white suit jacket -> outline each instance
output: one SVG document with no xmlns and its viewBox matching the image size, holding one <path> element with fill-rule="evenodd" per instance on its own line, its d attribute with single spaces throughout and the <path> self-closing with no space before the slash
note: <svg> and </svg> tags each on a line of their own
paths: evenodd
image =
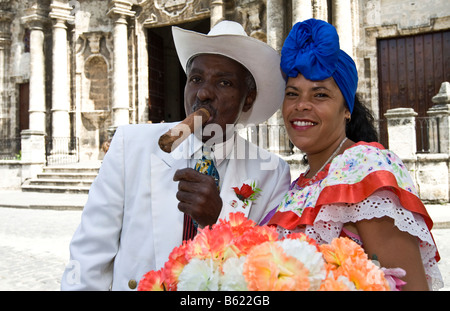
<svg viewBox="0 0 450 311">
<path fill-rule="evenodd" d="M 70 261 L 66 268 L 61 281 L 61 290 L 128 290 L 139 281 L 147 271 L 161 269 L 173 248 L 182 244 L 183 213 L 178 210 L 176 195 L 178 183 L 173 181 L 175 170 L 187 167 L 187 161 L 181 154 L 188 149 L 186 141 L 170 154 L 163 152 L 157 145 L 159 137 L 175 124 L 168 123 L 157 124 L 131 125 L 119 127 L 116 132 L 97 176 L 90 189 L 88 199 L 83 211 L 81 222 L 74 235 L 70 245 Z M 251 219 L 257 222 L 261 221 L 268 212 L 280 203 L 289 186 L 290 176 L 289 166 L 283 160 L 236 135 L 235 149 L 244 146 L 251 154 L 245 159 L 229 159 L 225 176 L 221 176 L 222 185 L 221 192 L 223 207 L 219 218 L 223 218 L 233 211 L 242 211 Z M 236 206 L 236 202 L 241 203 L 231 187 L 241 187 L 244 182 L 248 183 L 253 181 L 262 190 L 260 195 L 249 207 Z"/>
</svg>

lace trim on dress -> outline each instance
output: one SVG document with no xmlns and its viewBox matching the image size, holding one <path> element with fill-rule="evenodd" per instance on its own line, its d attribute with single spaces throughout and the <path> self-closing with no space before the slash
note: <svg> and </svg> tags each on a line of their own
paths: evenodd
<svg viewBox="0 0 450 311">
<path fill-rule="evenodd" d="M 399 199 L 392 191 L 386 189 L 382 189 L 377 191 L 361 202 L 353 204 L 341 203 L 336 203 L 322 206 L 312 226 L 298 227 L 293 230 L 287 230 L 278 226 L 278 231 L 280 235 L 285 236 L 293 232 L 303 232 L 315 240 L 320 244 L 329 243 L 332 239 L 340 236 L 344 224 L 350 222 L 356 222 L 365 219 L 379 218 L 387 216 L 393 219 L 396 226 L 401 230 L 417 237 L 419 241 L 420 250 L 422 259 L 430 288 L 436 290 L 443 287 L 442 277 L 435 260 L 436 248 L 435 244 L 422 216 L 407 210 L 401 205 Z"/>
</svg>

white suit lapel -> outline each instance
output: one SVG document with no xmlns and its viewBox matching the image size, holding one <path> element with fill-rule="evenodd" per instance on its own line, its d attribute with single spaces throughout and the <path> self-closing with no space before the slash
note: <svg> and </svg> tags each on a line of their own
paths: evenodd
<svg viewBox="0 0 450 311">
<path fill-rule="evenodd" d="M 183 223 L 183 214 L 177 209 L 178 203 L 176 196 L 178 189 L 178 182 L 174 182 L 172 178 L 177 169 L 187 167 L 188 161 L 182 153 L 183 149 L 181 145 L 171 155 L 161 151 L 151 155 L 151 199 L 153 226 L 154 243 L 156 258 L 156 265 L 158 268 L 163 266 L 173 248 L 180 245 L 182 241 Z"/>
<path fill-rule="evenodd" d="M 237 155 L 236 145 L 242 146 L 246 144 L 241 137 L 237 137 L 237 142 L 234 146 L 231 156 L 236 157 L 229 160 L 227 171 L 223 180 L 221 191 L 221 194 L 223 205 L 219 218 L 228 218 L 228 214 L 232 212 L 243 212 L 247 218 L 253 202 L 249 200 L 245 203 L 237 197 L 233 187 L 237 187 L 240 189 L 244 183 L 249 184 L 255 183 L 257 188 L 259 183 L 257 179 L 251 178 L 247 175 L 246 161 L 240 160 L 240 157 L 245 157 L 245 155 Z"/>
</svg>

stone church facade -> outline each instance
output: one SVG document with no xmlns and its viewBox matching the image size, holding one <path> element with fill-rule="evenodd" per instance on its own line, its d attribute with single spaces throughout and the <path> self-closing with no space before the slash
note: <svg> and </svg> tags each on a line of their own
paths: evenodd
<svg viewBox="0 0 450 311">
<path fill-rule="evenodd" d="M 433 105 L 431 98 L 438 93 L 441 83 L 450 80 L 450 7 L 447 0 L 414 1 L 410 0 L 101 0 L 0 0 L 0 141 L 9 142 L 0 146 L 0 159 L 9 153 L 38 166 L 64 156 L 67 161 L 80 161 L 101 160 L 104 154 L 101 147 L 109 140 L 116 126 L 132 123 L 167 122 L 184 119 L 183 98 L 184 74 L 178 62 L 171 35 L 171 25 L 206 33 L 218 22 L 225 19 L 240 22 L 249 35 L 266 42 L 280 52 L 286 36 L 294 23 L 312 17 L 328 21 L 336 27 L 341 39 L 341 48 L 353 56 L 357 64 L 359 75 L 358 93 L 363 102 L 371 108 L 380 125 L 380 137 L 387 143 L 384 115 L 388 109 L 403 107 L 413 108 L 421 116 Z M 263 135 L 265 147 L 283 155 L 289 155 L 292 151 L 285 137 L 280 138 L 283 122 L 279 112 L 255 131 L 270 127 L 266 136 L 249 129 L 248 136 L 259 143 Z"/>
</svg>

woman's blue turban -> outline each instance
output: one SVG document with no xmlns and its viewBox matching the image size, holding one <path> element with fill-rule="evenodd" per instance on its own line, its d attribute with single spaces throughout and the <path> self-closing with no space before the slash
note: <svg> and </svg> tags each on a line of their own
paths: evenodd
<svg viewBox="0 0 450 311">
<path fill-rule="evenodd" d="M 340 49 L 339 42 L 339 37 L 334 26 L 324 21 L 313 19 L 309 19 L 302 22 L 296 23 L 290 32 L 284 43 L 281 54 L 281 68 L 288 77 L 296 77 L 300 73 L 308 79 L 313 81 L 322 80 L 333 77 L 341 92 L 346 102 L 348 108 L 352 113 L 354 105 L 354 100 L 357 87 L 358 77 L 355 63 L 349 55 Z"/>
</svg>

